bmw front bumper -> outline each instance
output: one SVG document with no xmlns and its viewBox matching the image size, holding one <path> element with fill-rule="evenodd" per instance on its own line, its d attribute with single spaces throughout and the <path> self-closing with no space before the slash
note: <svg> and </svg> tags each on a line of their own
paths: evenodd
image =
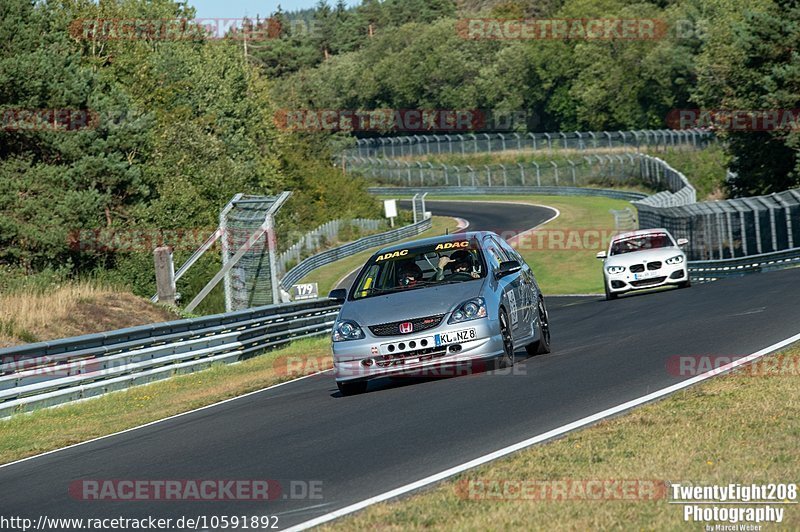
<svg viewBox="0 0 800 532">
<path fill-rule="evenodd" d="M 398 375 L 421 376 L 442 376 L 441 369 L 496 358 L 503 354 L 503 344 L 499 329 L 499 322 L 488 317 L 455 324 L 442 324 L 432 329 L 417 333 L 380 337 L 371 334 L 368 327 L 361 327 L 367 337 L 363 339 L 332 343 L 336 382 L 349 382 Z"/>
<path fill-rule="evenodd" d="M 628 270 L 619 274 L 611 274 L 606 272 L 605 277 L 608 290 L 612 293 L 623 293 L 635 290 L 640 290 L 682 283 L 689 279 L 688 269 L 686 263 L 673 266 L 666 265 L 658 270 L 652 271 L 648 271 L 646 276 L 632 273 Z"/>
</svg>

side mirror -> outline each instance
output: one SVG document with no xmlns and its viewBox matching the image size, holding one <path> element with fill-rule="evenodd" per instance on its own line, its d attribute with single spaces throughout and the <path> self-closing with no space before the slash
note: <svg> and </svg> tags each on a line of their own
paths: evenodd
<svg viewBox="0 0 800 532">
<path fill-rule="evenodd" d="M 516 260 L 511 260 L 509 261 L 505 261 L 500 264 L 496 273 L 497 277 L 501 277 L 515 273 L 521 270 L 521 264 Z"/>
<path fill-rule="evenodd" d="M 689 244 L 689 240 L 685 238 L 681 238 L 677 240 L 677 243 L 678 247 L 683 247 Z"/>
<path fill-rule="evenodd" d="M 344 303 L 347 297 L 347 289 L 334 289 L 328 294 L 328 299 L 340 304 Z"/>
<path fill-rule="evenodd" d="M 599 259 L 603 260 L 607 258 L 607 252 L 603 251 L 596 253 L 596 258 Z"/>
</svg>

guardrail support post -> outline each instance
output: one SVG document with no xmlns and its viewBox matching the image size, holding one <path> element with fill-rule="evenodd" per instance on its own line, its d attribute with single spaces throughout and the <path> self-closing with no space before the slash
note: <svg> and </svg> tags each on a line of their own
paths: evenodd
<svg viewBox="0 0 800 532">
<path fill-rule="evenodd" d="M 176 291 L 175 274 L 172 249 L 165 246 L 155 248 L 154 253 L 155 272 L 157 287 L 158 301 L 163 304 L 170 305 L 175 305 L 176 301 Z"/>
</svg>

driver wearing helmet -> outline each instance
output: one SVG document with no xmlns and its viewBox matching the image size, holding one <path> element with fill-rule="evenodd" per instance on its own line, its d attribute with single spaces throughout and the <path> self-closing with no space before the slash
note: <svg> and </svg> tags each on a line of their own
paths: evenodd
<svg viewBox="0 0 800 532">
<path fill-rule="evenodd" d="M 474 270 L 474 259 L 471 253 L 466 250 L 457 250 L 448 257 L 444 256 L 440 258 L 436 272 L 436 280 L 441 282 L 445 277 L 445 267 L 450 270 L 449 277 L 458 274 L 466 274 L 476 279 L 481 276 Z"/>
<path fill-rule="evenodd" d="M 409 260 L 398 266 L 397 283 L 398 287 L 407 288 L 414 287 L 418 282 L 422 280 L 423 274 L 421 269 L 414 260 Z"/>
</svg>

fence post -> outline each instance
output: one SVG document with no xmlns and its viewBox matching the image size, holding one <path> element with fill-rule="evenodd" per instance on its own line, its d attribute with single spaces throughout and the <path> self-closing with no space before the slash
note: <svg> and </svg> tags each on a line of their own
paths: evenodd
<svg viewBox="0 0 800 532">
<path fill-rule="evenodd" d="M 160 303 L 168 305 L 174 305 L 176 301 L 176 292 L 175 273 L 172 249 L 166 246 L 161 246 L 154 249 L 154 260 L 158 299 Z"/>
<path fill-rule="evenodd" d="M 555 186 L 559 186 L 559 181 L 558 166 L 555 161 L 550 161 L 554 168 L 555 182 Z"/>
</svg>

